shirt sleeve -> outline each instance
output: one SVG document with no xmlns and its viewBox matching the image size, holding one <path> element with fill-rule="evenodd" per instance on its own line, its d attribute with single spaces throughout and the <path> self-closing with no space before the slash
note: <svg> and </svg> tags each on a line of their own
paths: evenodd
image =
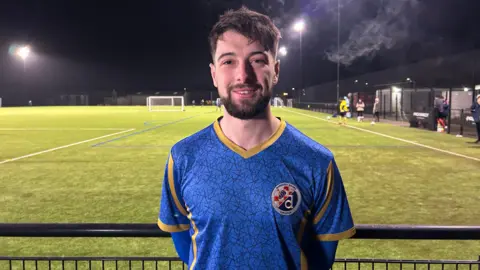
<svg viewBox="0 0 480 270">
<path fill-rule="evenodd" d="M 190 229 L 190 224 L 187 211 L 183 201 L 179 196 L 180 186 L 179 182 L 180 174 L 175 165 L 172 155 L 170 153 L 165 170 L 160 203 L 160 209 L 158 217 L 158 225 L 161 230 L 171 233 L 185 231 Z"/>
<path fill-rule="evenodd" d="M 343 239 L 349 238 L 355 234 L 355 229 L 346 193 L 339 170 L 334 159 L 332 159 L 329 164 L 328 169 L 322 175 L 320 183 L 319 193 L 315 195 L 315 204 L 313 208 L 314 213 L 313 227 L 316 235 L 316 239 L 322 241 L 337 241 Z"/>
</svg>

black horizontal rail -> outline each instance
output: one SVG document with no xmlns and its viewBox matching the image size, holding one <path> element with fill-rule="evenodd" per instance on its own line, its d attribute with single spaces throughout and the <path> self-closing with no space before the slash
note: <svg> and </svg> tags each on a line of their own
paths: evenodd
<svg viewBox="0 0 480 270">
<path fill-rule="evenodd" d="M 47 256 L 43 257 L 37 256 L 27 256 L 23 257 L 19 256 L 0 256 L 0 261 L 7 261 L 5 260 L 14 261 L 146 261 L 144 262 L 153 261 L 173 261 L 171 262 L 181 261 L 181 259 L 177 257 L 102 257 L 98 257 L 60 256 Z M 480 260 L 426 260 L 418 259 L 414 260 L 398 259 L 374 259 L 342 258 L 336 258 L 334 262 L 341 263 L 377 263 L 400 264 L 409 264 L 413 263 L 420 264 L 440 264 L 444 265 L 451 264 L 480 264 Z"/>
<path fill-rule="evenodd" d="M 160 230 L 156 224 L 122 223 L 15 223 L 0 223 L 0 237 L 170 237 L 170 233 Z M 445 226 L 423 225 L 394 225 L 360 224 L 356 226 L 356 234 L 351 238 L 358 239 L 387 239 L 408 240 L 412 239 L 421 240 L 480 240 L 480 226 Z"/>
</svg>

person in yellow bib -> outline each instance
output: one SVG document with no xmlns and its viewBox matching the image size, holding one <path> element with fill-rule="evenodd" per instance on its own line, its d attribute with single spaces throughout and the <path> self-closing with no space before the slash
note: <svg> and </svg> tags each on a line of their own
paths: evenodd
<svg viewBox="0 0 480 270">
<path fill-rule="evenodd" d="M 346 115 L 349 110 L 348 109 L 347 103 L 345 99 L 340 99 L 339 102 L 339 122 L 340 126 L 341 124 L 345 125 L 347 121 Z"/>
</svg>

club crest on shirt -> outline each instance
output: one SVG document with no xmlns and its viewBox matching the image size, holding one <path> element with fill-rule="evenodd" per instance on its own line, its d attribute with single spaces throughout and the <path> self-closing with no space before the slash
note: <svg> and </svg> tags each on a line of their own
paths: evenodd
<svg viewBox="0 0 480 270">
<path fill-rule="evenodd" d="M 301 199 L 301 194 L 299 190 L 295 185 L 288 183 L 281 183 L 275 187 L 271 194 L 272 204 L 276 211 L 283 215 L 291 215 L 297 210 L 300 205 Z"/>
</svg>

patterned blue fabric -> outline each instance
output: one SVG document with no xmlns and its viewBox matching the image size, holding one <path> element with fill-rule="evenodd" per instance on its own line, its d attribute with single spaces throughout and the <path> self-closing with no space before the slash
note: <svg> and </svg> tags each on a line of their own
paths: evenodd
<svg viewBox="0 0 480 270">
<path fill-rule="evenodd" d="M 192 238 L 189 260 L 190 269 L 318 269 L 324 262 L 320 261 L 322 250 L 319 241 L 336 241 L 350 237 L 355 233 L 354 226 L 342 180 L 332 153 L 321 145 L 306 136 L 289 124 L 282 120 L 280 128 L 268 141 L 248 151 L 240 148 L 223 135 L 219 124 L 220 117 L 215 123 L 193 135 L 184 139 L 173 146 L 165 171 L 158 224 L 163 231 L 176 232 L 188 230 Z"/>
</svg>

